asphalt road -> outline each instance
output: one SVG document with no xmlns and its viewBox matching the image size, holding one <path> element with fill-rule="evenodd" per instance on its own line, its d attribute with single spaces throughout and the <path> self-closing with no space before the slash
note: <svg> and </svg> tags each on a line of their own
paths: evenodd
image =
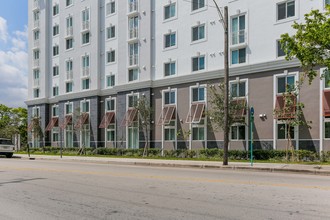
<svg viewBox="0 0 330 220">
<path fill-rule="evenodd" d="M 201 169 L 169 168 L 146 167 L 72 162 L 50 161 L 35 161 L 0 158 L 0 219 L 8 220 L 13 219 L 35 220 L 56 219 L 113 219 L 117 220 L 126 219 L 150 219 L 154 220 L 171 219 L 196 219 L 200 220 L 219 219 L 278 219 L 282 220 L 297 219 L 301 220 L 306 219 L 330 219 L 330 178 L 326 176 L 233 171 Z"/>
</svg>

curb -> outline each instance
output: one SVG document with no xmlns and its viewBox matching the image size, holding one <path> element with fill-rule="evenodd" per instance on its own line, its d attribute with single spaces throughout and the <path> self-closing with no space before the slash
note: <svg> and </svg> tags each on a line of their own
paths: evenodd
<svg viewBox="0 0 330 220">
<path fill-rule="evenodd" d="M 126 165 L 142 166 L 157 167 L 161 167 L 184 168 L 188 168 L 209 169 L 232 170 L 242 171 L 259 172 L 283 173 L 307 174 L 312 175 L 330 176 L 330 170 L 310 169 L 305 169 L 283 168 L 257 167 L 253 167 L 236 165 L 231 165 L 225 166 L 221 165 L 199 164 L 188 164 L 166 163 L 153 162 L 119 161 L 112 161 L 90 160 L 85 160 L 77 158 L 78 159 L 45 158 L 32 157 L 28 158 L 26 157 L 22 157 L 17 159 L 30 160 L 37 160 L 60 161 L 77 162 L 92 163 L 103 164 Z"/>
</svg>

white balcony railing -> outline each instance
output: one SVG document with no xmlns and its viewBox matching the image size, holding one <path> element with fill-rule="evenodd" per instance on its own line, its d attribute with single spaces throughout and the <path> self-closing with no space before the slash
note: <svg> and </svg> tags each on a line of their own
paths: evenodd
<svg viewBox="0 0 330 220">
<path fill-rule="evenodd" d="M 34 79 L 33 84 L 33 85 L 35 88 L 40 86 L 40 79 Z"/>
<path fill-rule="evenodd" d="M 34 62 L 34 64 L 33 62 L 35 69 L 37 66 L 38 68 L 40 64 L 39 59 L 35 59 Z"/>
<path fill-rule="evenodd" d="M 34 45 L 33 43 L 34 47 L 35 48 L 39 47 L 40 43 L 39 39 L 35 40 L 34 41 Z"/>
<path fill-rule="evenodd" d="M 136 54 L 134 55 L 130 55 L 129 58 L 129 66 L 139 65 L 138 64 L 138 55 Z"/>
<path fill-rule="evenodd" d="M 129 39 L 133 39 L 138 37 L 138 29 L 136 26 L 135 28 L 131 28 L 129 31 Z"/>
<path fill-rule="evenodd" d="M 233 32 L 232 31 L 232 35 L 231 44 L 233 45 L 246 43 L 247 35 L 245 31 L 246 30 L 239 30 L 241 31 Z"/>
<path fill-rule="evenodd" d="M 90 68 L 88 67 L 83 67 L 82 72 L 82 76 L 85 77 L 89 77 L 90 75 Z"/>
<path fill-rule="evenodd" d="M 38 28 L 40 25 L 40 21 L 39 20 L 35 20 L 34 23 L 34 28 Z"/>
<path fill-rule="evenodd" d="M 82 24 L 82 30 L 89 30 L 90 26 L 90 24 L 89 20 L 85 20 L 87 21 L 83 21 Z"/>
<path fill-rule="evenodd" d="M 33 10 L 38 10 L 40 8 L 40 4 L 39 0 L 34 0 L 33 6 Z"/>
<path fill-rule="evenodd" d="M 71 37 L 73 34 L 73 27 L 68 27 L 66 31 L 66 36 Z"/>
<path fill-rule="evenodd" d="M 66 72 L 66 81 L 72 81 L 73 79 L 73 72 L 74 71 L 70 70 Z"/>
<path fill-rule="evenodd" d="M 138 2 L 136 1 L 132 1 L 134 2 L 129 3 L 129 12 L 134 12 L 138 11 Z"/>
</svg>

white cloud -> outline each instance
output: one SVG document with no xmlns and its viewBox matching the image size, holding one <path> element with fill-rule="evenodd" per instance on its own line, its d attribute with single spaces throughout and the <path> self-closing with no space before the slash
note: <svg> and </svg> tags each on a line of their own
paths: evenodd
<svg viewBox="0 0 330 220">
<path fill-rule="evenodd" d="M 10 50 L 4 50 L 0 48 L 0 103 L 12 107 L 25 106 L 24 102 L 27 98 L 27 78 L 28 66 L 27 39 L 27 28 L 23 31 L 16 31 L 11 34 L 7 33 L 7 21 L 0 16 L 0 39 L 7 43 L 9 49 Z M 7 39 L 12 39 L 8 42 Z"/>
<path fill-rule="evenodd" d="M 7 42 L 8 35 L 7 28 L 7 22 L 4 18 L 0 17 L 0 40 L 5 41 L 3 42 Z"/>
</svg>

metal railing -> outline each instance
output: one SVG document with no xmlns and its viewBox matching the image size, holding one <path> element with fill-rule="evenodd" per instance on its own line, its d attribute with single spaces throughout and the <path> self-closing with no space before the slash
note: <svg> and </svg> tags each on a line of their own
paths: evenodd
<svg viewBox="0 0 330 220">
<path fill-rule="evenodd" d="M 38 40 L 34 40 L 34 45 L 35 49 L 37 47 L 39 47 L 40 43 L 40 41 Z"/>
<path fill-rule="evenodd" d="M 82 76 L 85 77 L 89 77 L 90 73 L 90 68 L 88 67 L 83 67 L 82 72 Z"/>
<path fill-rule="evenodd" d="M 90 21 L 88 20 L 84 21 L 82 23 L 82 30 L 89 30 L 90 26 Z"/>
<path fill-rule="evenodd" d="M 138 11 L 138 2 L 136 1 L 129 3 L 129 12 L 134 12 Z"/>
<path fill-rule="evenodd" d="M 73 27 L 68 27 L 66 31 L 66 36 L 72 36 L 73 34 Z"/>
<path fill-rule="evenodd" d="M 39 0 L 35 0 L 33 5 L 33 9 L 36 10 L 40 8 L 40 4 Z"/>
<path fill-rule="evenodd" d="M 39 20 L 35 20 L 34 23 L 34 28 L 38 28 L 40 25 L 40 21 Z"/>
<path fill-rule="evenodd" d="M 132 28 L 130 28 L 129 33 L 129 39 L 133 39 L 138 37 L 138 28 L 136 27 Z"/>
<path fill-rule="evenodd" d="M 40 79 L 34 79 L 33 84 L 34 87 L 39 87 L 40 85 Z"/>
<path fill-rule="evenodd" d="M 232 33 L 232 37 L 231 44 L 234 45 L 239 44 L 246 43 L 247 34 L 246 34 L 245 30 L 239 30 L 241 31 L 233 32 Z"/>
<path fill-rule="evenodd" d="M 39 67 L 40 63 L 40 60 L 39 59 L 35 59 L 34 62 L 34 67 Z"/>
<path fill-rule="evenodd" d="M 131 66 L 138 65 L 138 55 L 136 54 L 134 55 L 130 55 L 129 58 L 129 65 Z"/>
<path fill-rule="evenodd" d="M 72 81 L 73 79 L 73 72 L 74 71 L 70 70 L 66 72 L 66 81 Z"/>
</svg>

